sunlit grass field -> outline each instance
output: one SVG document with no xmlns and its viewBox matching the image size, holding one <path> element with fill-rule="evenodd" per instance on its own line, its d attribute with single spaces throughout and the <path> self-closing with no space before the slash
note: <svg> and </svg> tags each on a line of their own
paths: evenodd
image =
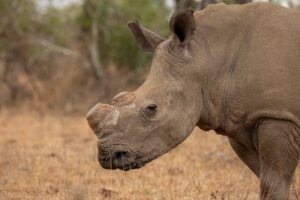
<svg viewBox="0 0 300 200">
<path fill-rule="evenodd" d="M 167 154 L 150 163 L 141 169 L 125 172 L 118 170 L 111 171 L 102 169 L 98 164 L 97 157 L 96 138 L 88 126 L 83 114 L 76 116 L 67 116 L 55 114 L 39 114 L 33 111 L 6 110 L 0 112 L 0 200 L 13 199 L 17 200 L 36 199 L 58 199 L 83 200 L 90 199 L 133 200 L 216 200 L 231 200 L 258 199 L 259 181 L 252 173 L 237 157 L 231 149 L 225 137 L 218 135 L 213 132 L 203 132 L 196 128 L 186 141 Z M 298 169 L 292 189 L 291 199 L 297 199 L 300 194 L 300 185 L 296 176 L 300 177 Z"/>
</svg>

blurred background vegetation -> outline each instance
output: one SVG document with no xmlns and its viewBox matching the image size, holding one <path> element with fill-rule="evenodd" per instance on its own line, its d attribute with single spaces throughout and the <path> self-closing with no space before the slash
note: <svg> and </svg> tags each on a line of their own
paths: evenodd
<svg viewBox="0 0 300 200">
<path fill-rule="evenodd" d="M 47 0 L 0 0 L 0 109 L 7 107 L 28 107 L 43 110 L 57 110 L 67 112 L 78 112 L 85 111 L 96 102 L 100 100 L 108 101 L 114 94 L 125 89 L 133 89 L 142 82 L 150 65 L 151 54 L 146 54 L 142 52 L 134 41 L 127 27 L 128 20 L 138 19 L 141 24 L 165 36 L 169 35 L 169 19 L 179 1 L 175 0 L 74 0 L 55 1 Z M 224 2 L 228 4 L 235 3 L 243 4 L 250 0 L 203 0 L 192 3 L 195 8 L 202 9 L 210 3 Z M 290 0 L 280 1 L 272 0 L 290 7 L 299 8 L 299 2 Z"/>
</svg>

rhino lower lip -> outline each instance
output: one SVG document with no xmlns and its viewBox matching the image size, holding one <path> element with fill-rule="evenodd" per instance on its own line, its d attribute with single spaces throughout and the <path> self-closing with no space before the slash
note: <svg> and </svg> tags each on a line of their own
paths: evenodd
<svg viewBox="0 0 300 200">
<path fill-rule="evenodd" d="M 124 163 L 124 164 L 117 165 L 113 164 L 111 160 L 99 160 L 100 165 L 105 169 L 116 170 L 114 169 L 119 169 L 124 171 L 128 171 L 132 169 L 136 169 L 141 167 L 135 163 L 137 162 L 135 162 L 127 164 Z"/>
<path fill-rule="evenodd" d="M 148 163 L 146 162 L 136 161 L 128 163 L 123 162 L 121 163 L 114 162 L 110 159 L 106 160 L 103 160 L 99 159 L 99 162 L 101 166 L 105 169 L 113 170 L 118 169 L 125 171 L 128 171 L 134 169 L 138 169 L 146 165 Z"/>
<path fill-rule="evenodd" d="M 138 161 L 136 160 L 126 152 L 119 151 L 115 153 L 114 152 L 111 156 L 107 156 L 106 154 L 99 153 L 98 155 L 98 159 L 99 163 L 104 169 L 108 169 L 112 170 L 119 169 L 125 171 L 127 171 L 133 169 L 139 168 L 141 167 L 140 162 L 136 162 Z"/>
</svg>

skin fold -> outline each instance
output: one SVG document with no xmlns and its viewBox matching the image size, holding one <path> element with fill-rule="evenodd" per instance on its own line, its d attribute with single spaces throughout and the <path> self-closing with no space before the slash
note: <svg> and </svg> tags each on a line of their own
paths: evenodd
<svg viewBox="0 0 300 200">
<path fill-rule="evenodd" d="M 99 159 L 101 166 L 107 169 L 117 169 L 128 170 L 141 167 L 152 160 L 169 151 L 185 140 L 196 126 L 204 130 L 213 130 L 217 133 L 227 136 L 232 147 L 239 157 L 256 175 L 261 180 L 260 191 L 260 199 L 266 199 L 287 200 L 292 177 L 298 162 L 300 149 L 300 15 L 298 11 L 288 9 L 269 3 L 254 3 L 242 5 L 228 5 L 222 4 L 212 5 L 202 11 L 183 10 L 174 14 L 170 22 L 172 34 L 169 38 L 164 38 L 140 26 L 136 21 L 128 23 L 136 40 L 145 51 L 155 51 L 150 72 L 146 80 L 136 91 L 119 93 L 113 100 L 111 105 L 99 103 L 92 108 L 87 115 L 88 123 L 96 134 L 98 139 Z"/>
</svg>

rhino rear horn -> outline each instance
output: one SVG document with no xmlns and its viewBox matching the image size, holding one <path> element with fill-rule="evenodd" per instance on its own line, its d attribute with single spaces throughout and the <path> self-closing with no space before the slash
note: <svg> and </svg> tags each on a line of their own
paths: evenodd
<svg viewBox="0 0 300 200">
<path fill-rule="evenodd" d="M 147 29 L 140 26 L 137 20 L 136 20 L 128 23 L 128 26 L 131 30 L 133 35 L 138 43 L 145 52 L 154 52 L 156 48 L 165 38 L 164 38 L 153 32 Z"/>
</svg>

